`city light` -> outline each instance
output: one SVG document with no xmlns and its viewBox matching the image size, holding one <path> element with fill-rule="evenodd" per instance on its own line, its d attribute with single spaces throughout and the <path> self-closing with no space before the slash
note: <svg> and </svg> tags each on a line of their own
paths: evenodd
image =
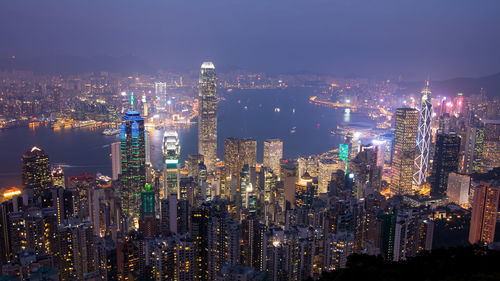
<svg viewBox="0 0 500 281">
<path fill-rule="evenodd" d="M 4 192 L 3 195 L 4 198 L 10 198 L 14 196 L 20 195 L 22 192 L 18 188 L 14 187 L 13 187 L 9 189 Z"/>
</svg>

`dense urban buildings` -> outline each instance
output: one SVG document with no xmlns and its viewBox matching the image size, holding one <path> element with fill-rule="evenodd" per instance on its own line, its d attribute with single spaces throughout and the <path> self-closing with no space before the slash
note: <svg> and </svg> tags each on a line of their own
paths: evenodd
<svg viewBox="0 0 500 281">
<path fill-rule="evenodd" d="M 497 247 L 495 236 L 499 196 L 497 154 L 496 146 L 499 139 L 497 105 L 480 95 L 431 96 L 428 82 L 423 90 L 408 90 L 389 81 L 376 82 L 360 79 L 279 77 L 274 78 L 261 74 L 215 75 L 214 63 L 203 63 L 201 73 L 115 78 L 109 74 L 93 74 L 82 84 L 81 93 L 56 108 L 44 107 L 55 117 L 27 123 L 35 134 L 38 125 L 58 133 L 64 130 L 102 135 L 105 140 L 105 157 L 109 167 L 105 173 L 76 172 L 74 168 L 49 155 L 53 148 L 32 147 L 21 157 L 21 186 L 2 187 L 0 201 L 0 262 L 3 277 L 35 280 L 41 275 L 48 280 L 295 280 L 320 279 L 325 272 L 343 270 L 352 254 L 374 255 L 391 262 L 405 261 L 426 251 L 472 243 Z M 253 135 L 244 130 L 246 121 L 237 123 L 237 130 L 217 132 L 217 124 L 227 124 L 227 102 L 232 99 L 231 110 L 280 118 L 293 120 L 304 105 L 299 101 L 291 108 L 258 99 L 249 103 L 251 96 L 260 94 L 245 89 L 272 89 L 275 95 L 288 95 L 287 88 L 291 85 L 319 93 L 306 100 L 308 107 L 342 114 L 346 121 L 327 129 L 333 141 L 319 154 L 289 153 L 316 144 L 311 133 L 323 130 L 322 116 L 314 117 L 312 128 L 306 128 L 307 122 Z M 49 92 L 56 101 L 70 90 L 62 86 Z M 351 110 L 368 119 L 369 127 L 354 121 Z M 221 145 L 222 159 L 217 158 L 217 139 Z M 315 79 L 324 79 L 324 83 L 314 84 Z"/>
</svg>

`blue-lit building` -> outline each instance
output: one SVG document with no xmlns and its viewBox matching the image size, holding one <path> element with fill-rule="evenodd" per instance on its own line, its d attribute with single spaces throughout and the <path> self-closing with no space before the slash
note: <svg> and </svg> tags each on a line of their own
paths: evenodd
<svg viewBox="0 0 500 281">
<path fill-rule="evenodd" d="M 122 201 L 123 210 L 132 217 L 139 217 L 140 195 L 144 188 L 146 183 L 145 144 L 145 138 L 144 119 L 140 116 L 139 112 L 130 110 L 126 112 L 122 119 L 122 123 L 120 131 L 121 149 L 121 174 L 120 178 L 123 202 Z"/>
</svg>

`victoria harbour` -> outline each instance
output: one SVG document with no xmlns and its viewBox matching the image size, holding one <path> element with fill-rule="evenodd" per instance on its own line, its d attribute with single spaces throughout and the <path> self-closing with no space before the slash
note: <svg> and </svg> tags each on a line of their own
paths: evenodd
<svg viewBox="0 0 500 281">
<path fill-rule="evenodd" d="M 219 102 L 218 131 L 218 158 L 223 157 L 223 140 L 228 137 L 254 137 L 258 142 L 258 158 L 262 159 L 262 146 L 264 140 L 272 138 L 282 138 L 286 144 L 283 149 L 284 157 L 293 158 L 320 153 L 336 148 L 341 141 L 340 136 L 334 136 L 329 132 L 339 125 L 354 122 L 374 123 L 361 113 L 354 113 L 341 109 L 316 106 L 307 102 L 313 89 L 309 88 L 290 88 L 288 89 L 257 89 L 235 90 L 230 93 L 221 89 L 217 94 L 224 98 Z M 22 127 L 0 130 L 0 146 L 11 148 L 0 150 L 0 158 L 7 160 L 0 163 L 0 186 L 19 185 L 21 181 L 20 167 L 22 154 L 31 146 L 40 146 L 49 153 L 51 162 L 62 167 L 66 175 L 75 175 L 83 173 L 100 173 L 110 176 L 111 170 L 110 144 L 119 141 L 119 136 L 106 136 L 101 134 L 104 129 L 92 129 L 84 128 L 55 130 L 41 126 L 36 128 Z M 189 127 L 178 129 L 181 146 L 181 161 L 187 160 L 187 154 L 197 154 L 197 123 Z M 159 169 L 162 163 L 161 144 L 164 131 L 153 129 L 149 130 L 151 135 L 151 160 L 154 168 Z"/>
</svg>

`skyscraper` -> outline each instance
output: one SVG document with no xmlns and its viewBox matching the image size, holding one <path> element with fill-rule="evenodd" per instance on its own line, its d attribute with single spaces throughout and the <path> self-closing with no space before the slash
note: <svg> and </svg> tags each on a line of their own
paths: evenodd
<svg viewBox="0 0 500 281">
<path fill-rule="evenodd" d="M 485 130 L 485 136 L 483 152 L 482 163 L 484 169 L 488 169 L 496 167 L 500 167 L 500 120 L 484 120 Z"/>
<path fill-rule="evenodd" d="M 407 194 L 411 193 L 415 154 L 415 146 L 417 134 L 418 120 L 418 110 L 411 108 L 398 108 L 396 111 L 394 145 L 394 151 L 392 165 L 392 174 L 390 188 L 392 194 Z"/>
<path fill-rule="evenodd" d="M 118 177 L 121 172 L 121 144 L 120 142 L 116 142 L 111 144 L 111 151 L 112 171 L 112 179 L 114 180 L 118 180 Z"/>
<path fill-rule="evenodd" d="M 462 206 L 467 207 L 469 206 L 469 195 L 470 183 L 471 179 L 470 176 L 451 172 L 448 176 L 448 183 L 446 193 L 449 199 L 447 200 L 451 203 L 455 203 Z"/>
<path fill-rule="evenodd" d="M 212 172 L 215 170 L 217 153 L 217 109 L 216 86 L 216 76 L 215 67 L 212 62 L 204 62 L 201 66 L 199 81 L 199 100 L 198 145 L 198 153 L 204 156 L 204 159 L 208 172 Z"/>
<path fill-rule="evenodd" d="M 234 177 L 238 177 L 241 172 L 243 165 L 247 164 L 251 167 L 256 167 L 256 152 L 257 148 L 256 144 L 256 140 L 252 139 L 240 139 L 231 137 L 224 140 L 224 156 L 225 166 L 230 175 Z"/>
<path fill-rule="evenodd" d="M 435 151 L 431 179 L 431 195 L 436 196 L 441 195 L 445 195 L 448 182 L 448 174 L 451 172 L 457 172 L 458 168 L 461 139 L 457 134 L 438 134 L 436 138 Z"/>
<path fill-rule="evenodd" d="M 318 162 L 318 193 L 320 194 L 329 192 L 328 191 L 328 185 L 332 178 L 332 174 L 338 170 L 339 169 L 343 169 L 344 163 L 338 162 L 332 159 L 320 159 Z"/>
<path fill-rule="evenodd" d="M 35 197 L 41 196 L 44 190 L 50 189 L 52 182 L 50 171 L 50 167 L 48 155 L 41 149 L 37 147 L 33 147 L 22 156 L 22 183 L 24 188 L 33 190 Z"/>
<path fill-rule="evenodd" d="M 167 131 L 164 133 L 162 150 L 164 161 L 164 181 L 163 198 L 167 198 L 171 194 L 176 194 L 178 198 L 180 198 L 179 185 L 180 181 L 179 168 L 180 146 L 177 131 Z"/>
<path fill-rule="evenodd" d="M 426 85 L 421 92 L 421 106 L 419 114 L 418 129 L 417 138 L 416 142 L 417 154 L 415 160 L 415 166 L 416 168 L 415 173 L 413 176 L 413 180 L 416 185 L 421 185 L 426 182 L 427 178 L 428 170 L 431 139 L 432 106 L 431 101 L 431 93 L 430 88 L 429 81 L 426 81 Z"/>
<path fill-rule="evenodd" d="M 472 245 L 479 242 L 488 243 L 493 242 L 495 231 L 499 197 L 500 193 L 500 186 L 492 186 L 492 182 L 481 181 L 479 185 L 475 187 L 472 207 L 471 224 L 470 223 L 469 241 Z"/>
<path fill-rule="evenodd" d="M 280 161 L 283 157 L 283 142 L 279 139 L 269 139 L 264 141 L 263 156 L 263 165 L 272 169 L 273 173 L 276 175 L 280 175 Z"/>
<path fill-rule="evenodd" d="M 464 158 L 462 166 L 462 172 L 466 174 L 471 174 L 475 172 L 479 172 L 481 169 L 484 144 L 485 134 L 485 129 L 481 126 L 471 126 L 467 128 L 465 144 Z"/>
<path fill-rule="evenodd" d="M 144 120 L 137 111 L 128 111 L 122 118 L 122 123 L 120 131 L 121 145 L 121 174 L 120 179 L 122 186 L 123 210 L 134 217 L 138 217 L 140 204 L 140 195 L 146 183 L 145 145 Z"/>
<path fill-rule="evenodd" d="M 166 82 L 155 82 L 155 92 L 156 100 L 161 108 L 165 108 L 166 107 L 168 98 L 167 97 L 167 86 Z"/>
</svg>

